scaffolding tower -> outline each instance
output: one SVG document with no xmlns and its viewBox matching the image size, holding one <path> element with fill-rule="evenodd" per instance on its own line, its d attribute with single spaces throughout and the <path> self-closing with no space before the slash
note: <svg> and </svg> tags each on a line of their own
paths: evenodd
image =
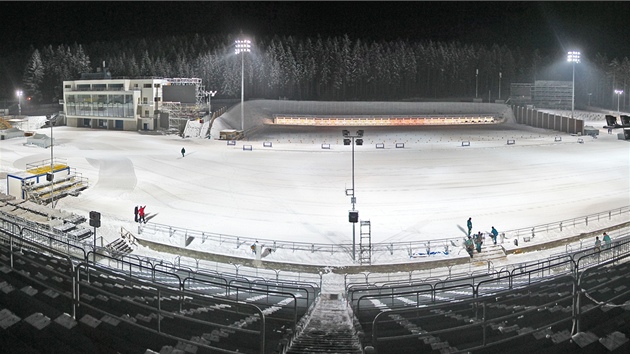
<svg viewBox="0 0 630 354">
<path fill-rule="evenodd" d="M 169 130 L 173 129 L 177 129 L 181 133 L 189 120 L 193 120 L 198 118 L 200 114 L 199 107 L 195 105 L 196 106 L 190 106 L 182 105 L 181 102 L 162 102 L 162 111 L 168 113 Z"/>
<path fill-rule="evenodd" d="M 170 85 L 185 86 L 195 86 L 195 105 L 187 105 L 180 102 L 162 102 L 161 107 L 162 111 L 168 114 L 168 130 L 176 130 L 180 133 L 183 133 L 188 121 L 196 119 L 202 116 L 205 93 L 205 88 L 202 84 L 202 79 L 198 78 L 166 78 L 166 79 Z"/>
<path fill-rule="evenodd" d="M 360 235 L 359 256 L 359 260 L 361 265 L 367 265 L 371 264 L 371 224 L 369 220 L 366 221 L 362 220 L 360 222 Z"/>
</svg>

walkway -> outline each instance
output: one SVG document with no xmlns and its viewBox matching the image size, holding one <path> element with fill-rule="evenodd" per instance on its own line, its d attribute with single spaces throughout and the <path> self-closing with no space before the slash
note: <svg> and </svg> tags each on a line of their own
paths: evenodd
<svg viewBox="0 0 630 354">
<path fill-rule="evenodd" d="M 298 331 L 301 331 L 292 342 L 286 352 L 288 354 L 319 353 L 339 353 L 358 354 L 363 353 L 358 335 L 355 329 L 350 311 L 347 302 L 335 294 L 322 294 L 307 321 Z"/>
</svg>

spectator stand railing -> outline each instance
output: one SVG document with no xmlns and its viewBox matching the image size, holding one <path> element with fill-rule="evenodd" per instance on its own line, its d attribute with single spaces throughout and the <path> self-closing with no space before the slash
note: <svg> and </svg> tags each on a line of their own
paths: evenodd
<svg viewBox="0 0 630 354">
<path fill-rule="evenodd" d="M 216 233 L 175 227 L 167 225 L 152 223 L 148 223 L 139 226 L 139 235 L 168 235 L 168 237 L 182 237 L 181 244 L 185 244 L 184 241 L 196 238 L 201 239 L 202 243 L 211 242 L 219 246 L 225 246 L 237 249 L 249 246 L 257 241 L 261 244 L 274 250 L 287 250 L 293 252 L 326 253 L 333 254 L 344 253 L 351 259 L 352 244 L 331 244 L 285 241 L 275 240 L 252 236 L 240 236 Z M 434 240 L 404 241 L 399 242 L 371 243 L 372 253 L 380 253 L 392 255 L 398 253 L 403 257 L 410 257 L 417 251 L 425 255 L 435 252 L 442 254 L 449 254 L 452 250 L 461 248 L 462 237 L 453 237 Z"/>
<path fill-rule="evenodd" d="M 588 227 L 589 223 L 598 222 L 604 220 L 611 220 L 615 216 L 620 216 L 625 214 L 630 219 L 630 206 L 624 206 L 626 207 L 617 208 L 606 211 L 556 222 L 538 225 L 532 227 L 508 230 L 504 231 L 506 239 L 529 237 L 534 238 L 537 234 L 550 232 L 551 231 L 562 231 L 567 228 L 580 226 L 584 225 Z"/>
<path fill-rule="evenodd" d="M 449 289 L 459 286 L 471 286 L 473 290 L 469 295 L 474 297 L 481 296 L 480 286 L 493 283 L 496 285 L 501 284 L 504 290 L 525 286 L 547 279 L 560 276 L 570 276 L 576 278 L 579 274 L 580 269 L 584 269 L 615 260 L 630 258 L 630 234 L 625 237 L 611 244 L 610 248 L 598 251 L 593 249 L 586 251 L 581 251 L 571 255 L 551 257 L 545 260 L 525 263 L 512 266 L 508 269 L 482 275 L 448 279 L 441 281 L 429 281 L 399 282 L 379 284 L 369 283 L 356 283 L 347 285 L 346 290 L 348 298 L 353 307 L 356 298 L 356 315 L 361 313 L 360 302 L 375 299 L 390 298 L 392 304 L 397 296 L 414 296 L 419 299 L 420 293 L 428 294 L 432 300 L 430 302 L 435 304 L 436 292 L 445 289 Z M 494 286 L 493 291 L 497 291 L 498 286 Z"/>
<path fill-rule="evenodd" d="M 283 241 L 263 238 L 254 236 L 240 236 L 189 229 L 154 223 L 148 223 L 139 226 L 138 230 L 139 234 L 157 235 L 161 234 L 169 237 L 182 237 L 181 244 L 186 244 L 186 240 L 193 238 L 201 239 L 202 243 L 210 242 L 216 245 L 239 249 L 243 246 L 247 247 L 256 241 L 275 250 L 288 250 L 292 252 L 308 252 L 313 253 L 317 252 L 334 254 L 343 253 L 347 255 L 350 263 L 352 244 L 331 244 Z M 371 243 L 372 254 L 375 258 L 379 253 L 391 255 L 399 254 L 403 257 L 411 257 L 415 252 L 428 257 L 436 253 L 448 255 L 461 250 L 462 237 L 450 237 L 437 239 L 412 241 L 377 243 Z M 528 241 L 538 234 L 565 230 L 571 227 L 576 227 L 603 220 L 610 221 L 616 216 L 630 215 L 630 205 L 602 212 L 551 223 L 543 224 L 525 228 L 511 229 L 502 232 L 506 239 L 521 238 Z"/>
</svg>

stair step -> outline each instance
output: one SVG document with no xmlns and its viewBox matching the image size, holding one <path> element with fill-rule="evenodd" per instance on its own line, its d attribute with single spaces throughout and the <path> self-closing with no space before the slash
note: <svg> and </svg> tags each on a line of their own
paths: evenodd
<svg viewBox="0 0 630 354">
<path fill-rule="evenodd" d="M 346 300 L 335 297 L 330 297 L 324 294 L 320 298 L 318 302 L 310 315 L 305 328 L 293 341 L 290 348 L 286 351 L 287 354 L 310 353 L 340 353 L 357 354 L 362 353 L 360 342 L 355 330 Z"/>
</svg>

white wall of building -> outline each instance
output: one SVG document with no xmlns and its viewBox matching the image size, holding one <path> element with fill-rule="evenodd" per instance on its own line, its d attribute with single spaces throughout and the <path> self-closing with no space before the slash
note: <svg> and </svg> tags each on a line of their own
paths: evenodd
<svg viewBox="0 0 630 354">
<path fill-rule="evenodd" d="M 155 112 L 161 108 L 163 86 L 170 83 L 165 79 L 151 79 L 109 79 L 64 81 L 64 112 L 67 118 L 67 125 L 74 127 L 84 127 L 119 130 L 154 130 L 158 127 L 155 117 Z"/>
</svg>

